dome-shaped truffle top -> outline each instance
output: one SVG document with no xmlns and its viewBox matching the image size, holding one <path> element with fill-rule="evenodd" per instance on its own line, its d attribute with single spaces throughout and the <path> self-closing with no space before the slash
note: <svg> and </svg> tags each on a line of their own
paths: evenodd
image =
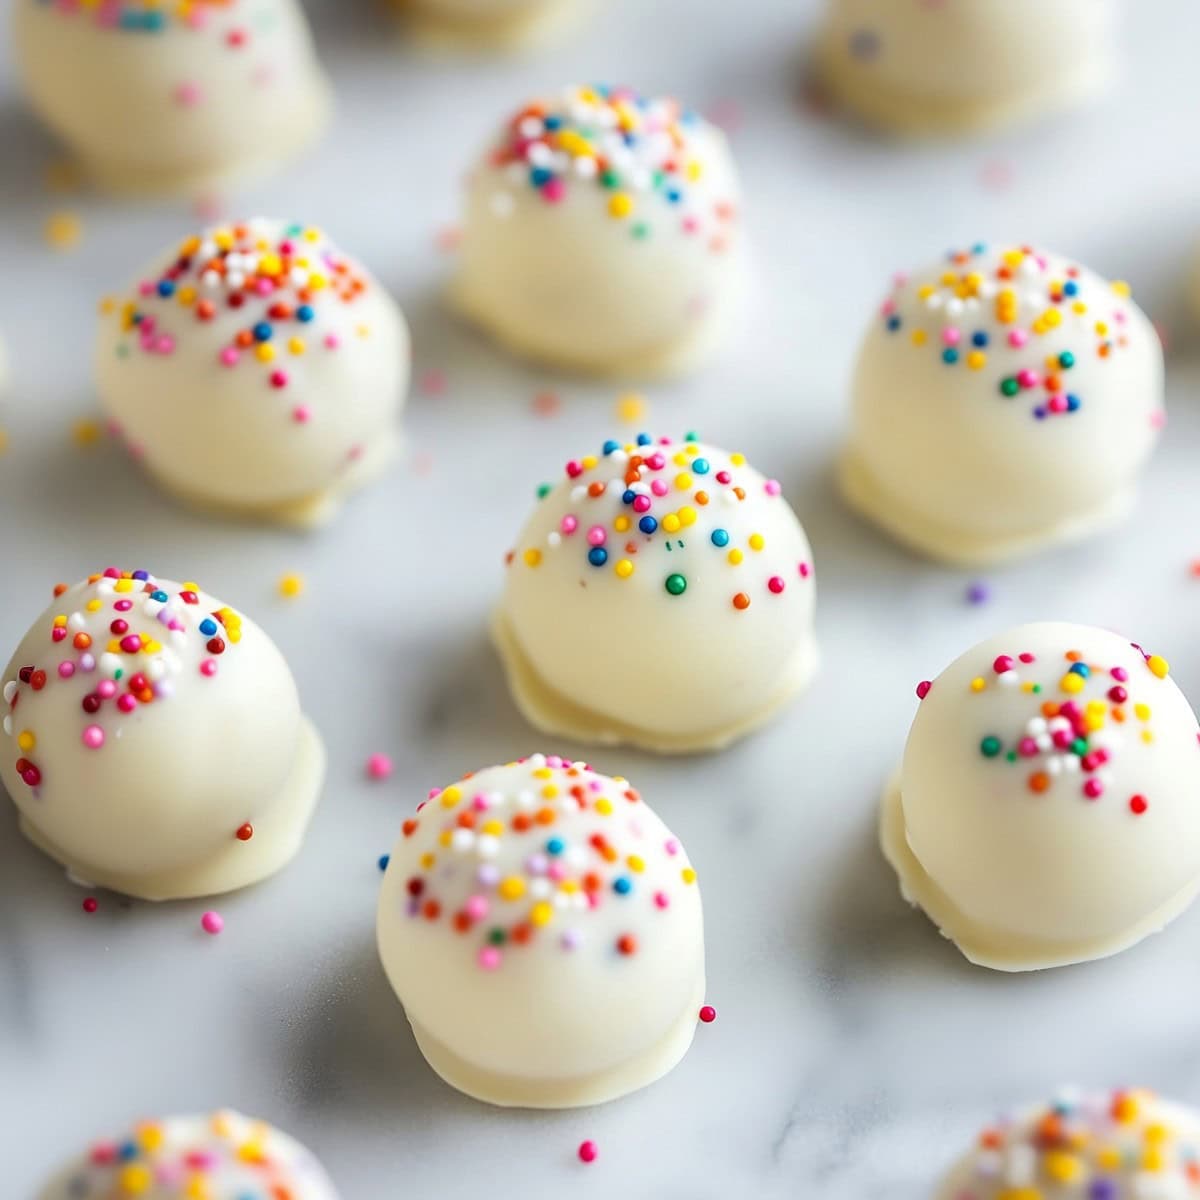
<svg viewBox="0 0 1200 1200">
<path fill-rule="evenodd" d="M 1066 1088 L 1047 1103 L 993 1123 L 980 1134 L 977 1146 L 954 1170 L 938 1195 L 938 1200 L 1187 1200 L 1200 1194 L 1200 1124 L 1192 1111 L 1160 1100 L 1148 1091 L 1137 1088 L 1090 1094 Z"/>
</svg>

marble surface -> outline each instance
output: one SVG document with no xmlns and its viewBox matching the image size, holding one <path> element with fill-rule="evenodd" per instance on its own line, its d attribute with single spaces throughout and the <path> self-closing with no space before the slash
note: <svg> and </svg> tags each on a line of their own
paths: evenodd
<svg viewBox="0 0 1200 1200">
<path fill-rule="evenodd" d="M 424 58 L 398 42 L 368 0 L 331 0 L 313 9 L 341 101 L 336 126 L 319 153 L 226 207 L 316 221 L 369 262 L 401 300 L 414 326 L 418 376 L 444 372 L 445 391 L 413 397 L 406 462 L 323 535 L 309 538 L 201 519 L 164 501 L 111 444 L 80 450 L 68 429 L 94 410 L 88 367 L 95 300 L 143 258 L 194 223 L 187 206 L 131 207 L 92 197 L 49 198 L 41 178 L 54 149 L 18 105 L 10 63 L 0 66 L 0 322 L 14 365 L 3 413 L 11 444 L 0 468 L 0 647 L 13 646 L 56 582 L 112 562 L 200 580 L 263 623 L 285 649 L 332 754 L 328 791 L 302 858 L 275 881 L 220 902 L 226 932 L 212 939 L 199 930 L 203 904 L 131 905 L 104 893 L 95 916 L 80 912 L 82 893 L 18 836 L 10 805 L 0 809 L 0 1195 L 25 1200 L 60 1155 L 141 1115 L 227 1104 L 271 1118 L 318 1150 L 349 1200 L 531 1196 L 928 1200 L 937 1174 L 993 1110 L 1069 1081 L 1101 1086 L 1138 1081 L 1200 1103 L 1200 1024 L 1195 1003 L 1200 910 L 1117 960 L 1020 978 L 974 969 L 903 903 L 874 843 L 875 799 L 900 750 L 915 704 L 912 687 L 981 635 L 1022 620 L 1051 616 L 1113 625 L 1164 651 L 1183 689 L 1200 698 L 1200 583 L 1187 570 L 1199 553 L 1200 370 L 1179 297 L 1200 214 L 1193 77 L 1200 8 L 1188 0 L 1130 4 L 1125 73 L 1112 97 L 1086 113 L 978 143 L 892 145 L 823 119 L 800 104 L 800 62 L 817 6 L 796 0 L 720 4 L 685 0 L 607 0 L 591 24 L 555 51 L 518 59 Z M 733 116 L 759 262 L 757 317 L 738 351 L 697 379 L 645 391 L 652 427 L 734 445 L 783 482 L 815 545 L 824 669 L 814 689 L 765 732 L 721 757 L 662 762 L 638 753 L 598 753 L 599 768 L 627 773 L 682 837 L 700 871 L 708 923 L 710 1000 L 719 1011 L 681 1067 L 651 1090 L 601 1110 L 539 1115 L 493 1111 L 452 1093 L 425 1068 L 372 950 L 378 858 L 429 785 L 540 746 L 511 705 L 483 631 L 506 551 L 542 479 L 616 428 L 615 390 L 514 366 L 444 315 L 437 298 L 448 268 L 434 234 L 454 222 L 458 179 L 497 115 L 526 93 L 574 79 L 617 76 Z M 988 575 L 989 603 L 966 604 L 967 575 L 917 562 L 858 523 L 838 503 L 830 482 L 853 346 L 891 271 L 979 237 L 1043 242 L 1135 284 L 1135 295 L 1171 330 L 1171 424 L 1132 525 L 1117 535 Z M 56 207 L 80 213 L 85 235 L 73 253 L 51 253 L 40 230 Z M 376 749 L 396 757 L 390 782 L 368 783 L 362 766 Z M 308 581 L 300 601 L 278 599 L 274 583 L 287 570 Z M 557 415 L 538 416 L 531 398 L 550 389 L 563 399 Z M 584 1137 L 599 1143 L 600 1161 L 585 1168 L 573 1156 Z"/>
</svg>

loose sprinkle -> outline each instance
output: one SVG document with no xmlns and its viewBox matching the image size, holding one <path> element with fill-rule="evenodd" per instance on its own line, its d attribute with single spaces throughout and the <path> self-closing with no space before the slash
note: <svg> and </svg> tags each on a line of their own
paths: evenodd
<svg viewBox="0 0 1200 1200">
<path fill-rule="evenodd" d="M 704 1005 L 699 1011 L 699 1018 L 701 1022 L 708 1024 L 714 1022 L 717 1016 L 716 1009 L 710 1005 Z"/>
<path fill-rule="evenodd" d="M 380 781 L 388 779 L 392 774 L 394 769 L 392 759 L 386 754 L 377 752 L 370 755 L 367 761 L 366 772 L 370 779 Z"/>
<path fill-rule="evenodd" d="M 215 936 L 223 931 L 225 922 L 223 918 L 217 911 L 207 911 L 202 915 L 201 922 L 201 927 L 207 934 Z"/>
<path fill-rule="evenodd" d="M 281 577 L 278 583 L 278 590 L 281 596 L 288 598 L 298 597 L 303 591 L 305 586 L 304 579 L 298 574 L 289 573 Z"/>
<path fill-rule="evenodd" d="M 59 251 L 67 251 L 75 248 L 82 238 L 83 226 L 80 217 L 73 212 L 61 211 L 52 214 L 47 220 L 44 227 L 44 237 L 47 244 L 52 248 Z"/>
<path fill-rule="evenodd" d="M 96 897 L 88 896 L 82 902 L 82 910 L 88 914 L 94 914 L 98 909 L 99 905 Z"/>
<path fill-rule="evenodd" d="M 981 581 L 977 581 L 969 584 L 966 590 L 966 599 L 968 604 L 975 606 L 986 604 L 990 598 L 990 590 L 987 584 Z"/>
<path fill-rule="evenodd" d="M 595 1142 L 591 1140 L 585 1140 L 578 1147 L 578 1156 L 581 1162 L 590 1164 L 598 1158 L 598 1148 Z"/>
<path fill-rule="evenodd" d="M 387 853 L 380 855 L 377 861 L 377 865 L 380 872 L 386 872 L 390 861 L 390 855 Z"/>
<path fill-rule="evenodd" d="M 636 424 L 644 420 L 647 410 L 646 400 L 640 395 L 631 393 L 620 396 L 616 402 L 616 419 L 622 424 Z"/>
</svg>

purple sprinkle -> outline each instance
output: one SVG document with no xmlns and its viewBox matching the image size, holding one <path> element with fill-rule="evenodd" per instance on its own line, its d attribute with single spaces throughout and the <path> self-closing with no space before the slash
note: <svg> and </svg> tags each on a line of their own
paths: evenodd
<svg viewBox="0 0 1200 1200">
<path fill-rule="evenodd" d="M 986 583 L 979 580 L 968 585 L 966 592 L 966 598 L 968 603 L 974 605 L 981 605 L 987 603 L 990 597 L 990 591 Z"/>
</svg>

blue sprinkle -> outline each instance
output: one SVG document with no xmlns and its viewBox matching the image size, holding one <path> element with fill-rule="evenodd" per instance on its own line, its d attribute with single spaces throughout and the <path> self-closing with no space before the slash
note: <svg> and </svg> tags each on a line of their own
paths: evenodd
<svg viewBox="0 0 1200 1200">
<path fill-rule="evenodd" d="M 613 890 L 621 895 L 628 895 L 632 890 L 632 881 L 627 877 L 622 876 L 613 881 Z"/>
<path fill-rule="evenodd" d="M 381 872 L 386 871 L 390 861 L 390 854 L 382 854 L 378 860 L 378 867 Z"/>
<path fill-rule="evenodd" d="M 596 567 L 601 567 L 608 561 L 608 553 L 605 548 L 597 546 L 590 549 L 588 555 L 588 559 L 591 564 Z"/>
<path fill-rule="evenodd" d="M 603 448 L 603 452 L 607 457 L 620 449 L 620 443 L 612 439 L 605 441 Z"/>
<path fill-rule="evenodd" d="M 1073 412 L 1078 411 L 1081 406 L 1081 401 L 1079 397 L 1073 394 L 1068 394 L 1067 398 L 1068 406 L 1068 412 Z"/>
<path fill-rule="evenodd" d="M 1085 664 L 1081 662 L 1076 662 L 1070 667 L 1069 672 L 1080 676 L 1086 679 L 1090 676 L 1090 668 Z"/>
<path fill-rule="evenodd" d="M 311 322 L 314 316 L 314 310 L 309 304 L 302 304 L 296 311 L 296 315 L 298 320 L 304 323 Z"/>
<path fill-rule="evenodd" d="M 263 343 L 270 341 L 273 335 L 273 327 L 267 322 L 260 322 L 254 325 L 252 332 L 256 341 Z"/>
<path fill-rule="evenodd" d="M 636 493 L 631 489 L 626 489 L 622 496 L 623 503 L 630 506 L 636 498 Z"/>
<path fill-rule="evenodd" d="M 151 593 L 151 599 L 161 603 L 165 603 L 169 600 L 169 596 L 165 591 L 157 590 Z"/>
<path fill-rule="evenodd" d="M 638 433 L 636 441 L 639 446 L 644 446 L 652 444 L 652 437 L 647 433 Z"/>
<path fill-rule="evenodd" d="M 131 1141 L 126 1141 L 118 1148 L 118 1156 L 125 1161 L 131 1161 L 136 1159 L 139 1155 L 139 1150 L 137 1144 Z"/>
<path fill-rule="evenodd" d="M 901 318 L 897 315 L 892 315 L 887 319 L 886 328 L 891 332 L 897 332 L 901 327 Z"/>
<path fill-rule="evenodd" d="M 139 581 L 148 581 L 150 577 L 148 572 L 143 570 L 139 570 L 132 573 L 132 579 Z"/>
<path fill-rule="evenodd" d="M 547 130 L 556 130 L 560 128 L 562 124 L 562 117 L 555 115 L 547 115 L 544 119 L 544 125 Z"/>
<path fill-rule="evenodd" d="M 207 618 L 200 623 L 199 629 L 201 633 L 208 637 L 212 636 L 218 632 L 218 624 L 210 618 Z"/>
<path fill-rule="evenodd" d="M 565 848 L 565 843 L 560 837 L 551 837 L 547 842 L 545 848 L 548 854 L 556 856 L 562 854 Z"/>
<path fill-rule="evenodd" d="M 550 182 L 554 177 L 553 172 L 546 168 L 536 167 L 531 170 L 530 179 L 533 186 L 539 188 Z"/>
<path fill-rule="evenodd" d="M 649 535 L 654 533 L 658 527 L 658 521 L 652 515 L 644 515 L 639 522 L 639 529 L 645 534 Z"/>
<path fill-rule="evenodd" d="M 730 538 L 728 531 L 722 528 L 717 528 L 712 531 L 711 538 L 712 543 L 718 547 L 724 547 L 728 545 Z"/>
<path fill-rule="evenodd" d="M 159 297 L 168 298 L 174 295 L 176 288 L 174 282 L 168 279 L 158 281 L 157 290 Z"/>
<path fill-rule="evenodd" d="M 957 349 L 953 347 L 948 347 L 943 350 L 942 357 L 943 361 L 948 365 L 954 365 L 959 360 L 959 353 Z"/>
<path fill-rule="evenodd" d="M 989 342 L 989 337 L 986 331 L 978 330 L 972 336 L 972 344 L 978 348 L 984 348 L 988 346 Z"/>
<path fill-rule="evenodd" d="M 1068 280 L 1064 286 L 1064 294 L 1068 296 L 1076 296 L 1079 290 L 1077 282 Z"/>
</svg>

